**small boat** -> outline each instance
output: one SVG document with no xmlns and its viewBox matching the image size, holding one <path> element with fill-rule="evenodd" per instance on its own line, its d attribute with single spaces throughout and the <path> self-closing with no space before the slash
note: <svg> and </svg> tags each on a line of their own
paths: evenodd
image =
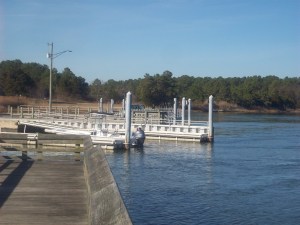
<svg viewBox="0 0 300 225">
<path fill-rule="evenodd" d="M 134 147 L 143 147 L 143 146 L 145 139 L 145 134 L 141 127 L 138 127 L 136 131 L 134 132 L 132 137 L 131 140 L 131 146 Z"/>
</svg>

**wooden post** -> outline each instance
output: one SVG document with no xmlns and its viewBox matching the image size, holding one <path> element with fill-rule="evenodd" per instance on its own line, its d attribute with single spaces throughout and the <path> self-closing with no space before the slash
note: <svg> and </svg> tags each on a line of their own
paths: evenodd
<svg viewBox="0 0 300 225">
<path fill-rule="evenodd" d="M 11 119 L 13 116 L 13 107 L 11 105 L 10 109 L 11 113 Z"/>
<path fill-rule="evenodd" d="M 43 159 L 43 152 L 38 150 L 37 151 L 37 159 L 38 161 L 42 161 Z"/>
<path fill-rule="evenodd" d="M 26 155 L 28 154 L 27 150 L 23 150 L 22 153 L 22 159 L 23 161 L 27 161 L 28 156 Z"/>
<path fill-rule="evenodd" d="M 43 145 L 39 145 L 38 141 L 39 143 L 39 134 L 36 138 L 35 147 L 37 150 L 37 159 L 38 161 L 42 161 L 43 159 L 43 151 L 41 150 L 42 146 Z"/>
<path fill-rule="evenodd" d="M 75 157 L 75 161 L 80 161 L 80 151 L 78 150 L 77 152 L 75 149 L 74 153 Z M 80 144 L 76 144 L 76 148 L 79 149 L 80 149 Z"/>
</svg>

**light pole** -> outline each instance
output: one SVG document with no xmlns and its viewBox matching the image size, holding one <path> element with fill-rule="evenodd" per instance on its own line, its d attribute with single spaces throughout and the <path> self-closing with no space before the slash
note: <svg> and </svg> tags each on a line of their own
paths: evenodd
<svg viewBox="0 0 300 225">
<path fill-rule="evenodd" d="M 53 41 L 52 43 L 48 43 L 48 46 L 50 46 L 50 53 L 47 53 L 47 58 L 51 59 L 50 60 L 50 70 L 49 87 L 49 113 L 51 113 L 52 105 L 52 75 L 53 63 L 53 59 L 63 54 L 64 53 L 69 52 L 73 52 L 69 50 L 62 51 L 57 53 L 53 53 Z"/>
</svg>

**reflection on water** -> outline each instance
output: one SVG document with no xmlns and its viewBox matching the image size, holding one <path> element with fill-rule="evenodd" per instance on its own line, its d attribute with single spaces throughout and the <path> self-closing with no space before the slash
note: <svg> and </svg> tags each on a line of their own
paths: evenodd
<svg viewBox="0 0 300 225">
<path fill-rule="evenodd" d="M 215 127 L 215 142 L 206 144 L 160 141 L 146 141 L 143 149 L 131 149 L 127 151 L 107 151 L 106 155 L 125 202 L 134 224 L 290 224 L 297 224 L 300 219 L 300 151 L 300 116 L 274 115 L 230 114 L 219 114 Z"/>
</svg>

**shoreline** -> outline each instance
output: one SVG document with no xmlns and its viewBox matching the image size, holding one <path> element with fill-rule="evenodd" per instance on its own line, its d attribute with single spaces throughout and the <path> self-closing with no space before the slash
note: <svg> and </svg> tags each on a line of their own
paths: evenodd
<svg viewBox="0 0 300 225">
<path fill-rule="evenodd" d="M 253 107 L 253 109 L 249 109 L 241 107 L 236 104 L 223 101 L 215 101 L 213 106 L 214 112 L 227 113 L 251 113 L 274 114 L 300 114 L 300 108 L 294 109 L 290 109 L 282 110 L 274 108 Z M 23 97 L 5 96 L 0 96 L 0 113 L 7 113 L 7 107 L 10 105 L 15 108 L 21 105 L 26 106 L 47 107 L 49 102 L 45 99 L 36 99 Z M 59 101 L 55 98 L 53 101 L 53 107 L 74 107 L 74 106 L 82 108 L 90 108 L 95 109 L 99 108 L 99 103 L 95 101 L 90 102 L 88 101 Z M 203 102 L 199 102 L 195 101 L 195 103 L 192 103 L 192 110 L 195 111 L 208 112 L 208 101 Z M 102 104 L 104 108 L 110 108 L 110 102 L 106 102 Z M 122 108 L 122 103 L 115 103 L 113 108 Z"/>
</svg>

